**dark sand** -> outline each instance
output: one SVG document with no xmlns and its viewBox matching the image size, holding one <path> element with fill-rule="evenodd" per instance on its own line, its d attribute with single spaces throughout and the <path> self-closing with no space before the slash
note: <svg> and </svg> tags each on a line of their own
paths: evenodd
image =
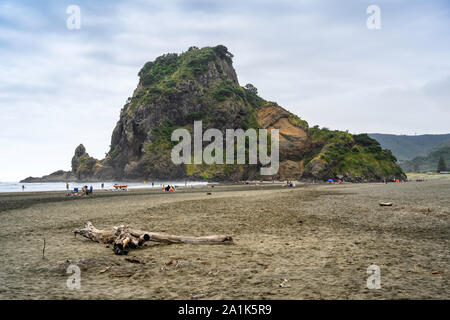
<svg viewBox="0 0 450 320">
<path fill-rule="evenodd" d="M 98 192 L 91 199 L 66 199 L 63 192 L 0 194 L 0 212 L 2 253 L 0 257 L 0 299 L 190 299 L 198 295 L 205 299 L 450 299 L 449 266 L 450 216 L 450 180 L 444 179 L 420 183 L 382 184 L 314 185 L 288 189 L 277 186 L 223 186 L 212 189 L 198 188 L 166 193 L 156 190 L 144 190 L 125 192 Z M 88 220 L 100 229 L 125 223 L 144 230 L 186 235 L 230 234 L 235 241 L 235 245 L 167 245 L 148 242 L 143 248 L 131 251 L 128 256 L 115 256 L 111 248 L 73 235 L 73 230 L 81 226 Z M 370 290 L 366 288 L 367 266 L 375 264 L 381 268 L 381 290 Z M 68 290 L 66 268 L 71 263 L 81 267 L 81 290 Z M 379 201 L 395 203 L 393 207 L 379 207 Z M 140 259 L 146 264 L 129 263 L 126 258 Z M 44 236 L 46 240 L 45 260 L 41 257 Z M 99 272 L 109 266 L 113 266 L 103 274 Z M 279 286 L 287 278 L 286 287 Z"/>
</svg>

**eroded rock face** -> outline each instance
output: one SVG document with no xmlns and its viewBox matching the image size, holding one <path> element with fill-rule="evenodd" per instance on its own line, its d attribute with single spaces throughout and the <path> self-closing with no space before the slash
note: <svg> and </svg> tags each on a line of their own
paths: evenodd
<svg viewBox="0 0 450 320">
<path fill-rule="evenodd" d="M 303 160 L 297 161 L 289 160 L 285 160 L 280 162 L 279 172 L 277 176 L 276 175 L 276 179 L 281 180 L 296 180 L 301 179 L 304 170 L 303 165 Z"/>
<path fill-rule="evenodd" d="M 272 178 L 281 179 L 300 179 L 303 173 L 303 159 L 306 153 L 310 152 L 311 142 L 308 136 L 307 127 L 303 128 L 296 124 L 291 120 L 294 115 L 276 104 L 261 108 L 258 112 L 258 121 L 262 127 L 268 130 L 277 129 L 279 130 L 280 164 L 279 173 Z"/>
<path fill-rule="evenodd" d="M 304 173 L 303 178 L 308 179 L 322 181 L 326 180 L 331 177 L 335 177 L 332 175 L 330 175 L 329 168 L 325 162 L 320 160 L 321 159 L 313 159 L 307 166 Z"/>
</svg>

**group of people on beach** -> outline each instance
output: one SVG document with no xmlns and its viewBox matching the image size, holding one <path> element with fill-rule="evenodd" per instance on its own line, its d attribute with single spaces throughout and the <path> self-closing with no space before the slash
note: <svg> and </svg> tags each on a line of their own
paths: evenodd
<svg viewBox="0 0 450 320">
<path fill-rule="evenodd" d="M 167 192 L 171 192 L 175 191 L 175 187 L 170 185 L 164 186 L 163 184 L 161 190 Z"/>
<path fill-rule="evenodd" d="M 93 186 L 89 186 L 91 187 L 89 189 L 87 185 L 86 185 L 82 187 L 83 195 L 88 195 L 93 193 Z"/>
<path fill-rule="evenodd" d="M 295 182 L 291 181 L 288 180 L 286 183 L 286 187 L 295 187 L 295 185 L 296 187 Z"/>
<path fill-rule="evenodd" d="M 78 197 L 92 195 L 93 193 L 93 186 L 87 187 L 89 186 L 85 185 L 82 188 L 82 194 L 79 193 L 79 189 L 77 187 L 72 190 L 71 193 L 69 190 L 66 194 L 66 196 Z M 67 182 L 66 186 L 67 190 L 68 190 L 69 185 Z"/>
<path fill-rule="evenodd" d="M 70 185 L 67 181 L 66 186 L 66 190 L 69 190 L 70 189 Z M 104 189 L 104 183 L 101 183 L 101 188 Z M 87 187 L 86 185 L 85 187 Z M 92 186 L 91 187 L 92 189 Z"/>
</svg>

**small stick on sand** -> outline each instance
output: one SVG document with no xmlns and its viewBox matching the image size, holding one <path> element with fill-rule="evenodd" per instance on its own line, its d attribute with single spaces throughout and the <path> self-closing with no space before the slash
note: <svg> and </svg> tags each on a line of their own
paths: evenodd
<svg viewBox="0 0 450 320">
<path fill-rule="evenodd" d="M 101 270 L 99 273 L 100 274 L 104 273 L 109 270 L 112 266 L 110 266 L 106 267 L 106 268 Z"/>
<path fill-rule="evenodd" d="M 43 251 L 42 254 L 42 259 L 45 259 L 45 253 L 46 241 L 44 237 Z"/>
</svg>

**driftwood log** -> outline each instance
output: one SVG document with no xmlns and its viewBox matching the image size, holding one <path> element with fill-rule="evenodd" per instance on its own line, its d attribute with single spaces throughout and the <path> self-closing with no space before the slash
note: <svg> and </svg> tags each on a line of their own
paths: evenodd
<svg viewBox="0 0 450 320">
<path fill-rule="evenodd" d="M 172 244 L 176 243 L 199 244 L 230 244 L 234 242 L 231 237 L 227 235 L 215 235 L 199 237 L 184 236 L 180 236 L 161 233 L 150 232 L 134 229 L 126 225 L 122 225 L 108 229 L 96 229 L 91 222 L 87 221 L 83 229 L 75 229 L 74 232 L 75 236 L 79 234 L 93 241 L 108 244 L 114 244 L 114 253 L 118 255 L 126 255 L 130 249 L 136 248 L 143 245 L 144 242 L 151 241 Z"/>
</svg>

